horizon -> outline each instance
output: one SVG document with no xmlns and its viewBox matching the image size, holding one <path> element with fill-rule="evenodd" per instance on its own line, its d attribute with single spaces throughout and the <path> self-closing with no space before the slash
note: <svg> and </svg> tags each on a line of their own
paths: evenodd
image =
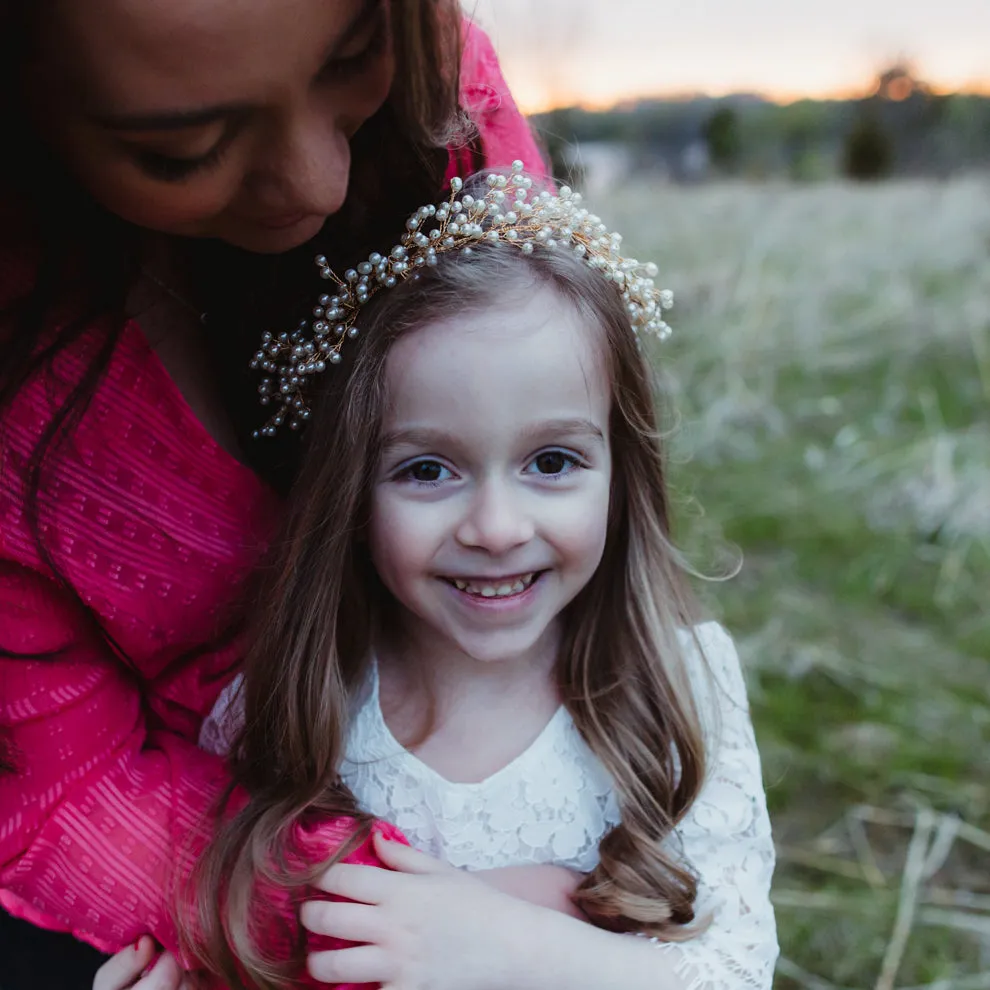
<svg viewBox="0 0 990 990">
<path fill-rule="evenodd" d="M 852 99 L 869 94 L 879 72 L 900 61 L 937 93 L 968 92 L 990 95 L 990 57 L 978 38 L 990 38 L 990 3 L 977 13 L 969 0 L 942 0 L 937 10 L 892 0 L 833 0 L 831 7 L 796 10 L 790 0 L 750 0 L 744 8 L 735 0 L 697 0 L 664 14 L 653 8 L 643 9 L 637 0 L 610 0 L 608 6 L 586 0 L 542 0 L 538 8 L 528 0 L 465 0 L 464 7 L 490 34 L 512 93 L 523 112 L 536 113 L 570 105 L 598 111 L 641 100 L 754 95 L 779 104 L 804 99 Z M 738 42 L 747 32 L 759 37 L 757 43 Z"/>
</svg>

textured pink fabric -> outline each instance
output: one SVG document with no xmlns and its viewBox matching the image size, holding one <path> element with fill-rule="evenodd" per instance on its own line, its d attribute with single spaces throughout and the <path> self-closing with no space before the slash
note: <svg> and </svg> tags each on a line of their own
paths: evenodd
<svg viewBox="0 0 990 990">
<path fill-rule="evenodd" d="M 283 890 L 264 889 L 263 894 L 267 913 L 256 917 L 257 929 L 264 934 L 260 940 L 269 954 L 276 959 L 287 958 L 295 931 L 295 919 L 303 898 L 338 901 L 343 899 L 315 889 L 291 895 Z M 295 854 L 290 857 L 292 864 L 301 866 L 326 860 L 351 834 L 351 824 L 343 821 L 338 828 L 325 825 L 315 828 L 297 826 L 292 837 Z M 348 863 L 375 866 L 382 865 L 375 852 L 370 835 L 346 858 Z M 325 936 L 308 935 L 306 951 L 320 951 L 344 948 L 355 944 Z M 406 839 L 396 827 L 387 822 L 379 821 L 372 826 L 372 833 L 378 832 L 385 838 L 406 844 Z M 311 978 L 307 973 L 300 978 L 299 986 L 317 988 L 327 986 Z M 358 990 L 368 985 L 338 984 L 336 990 Z"/>
<path fill-rule="evenodd" d="M 274 495 L 248 470 L 219 448 L 196 419 L 136 325 L 126 327 L 107 372 L 81 422 L 46 469 L 38 524 L 60 567 L 86 605 L 59 591 L 36 548 L 23 501 L 31 451 L 95 347 L 96 328 L 60 354 L 51 373 L 23 388 L 5 415 L 0 440 L 0 722 L 10 727 L 22 762 L 19 774 L 0 777 L 0 904 L 10 912 L 48 928 L 68 931 L 108 952 L 149 931 L 168 948 L 176 948 L 176 934 L 167 912 L 171 879 L 184 879 L 205 836 L 203 819 L 226 779 L 222 762 L 195 747 L 196 733 L 239 656 L 238 644 L 218 642 L 226 613 L 258 561 L 278 508 Z M 512 102 L 488 39 L 478 29 L 467 27 L 463 79 L 466 104 L 477 120 L 485 163 L 501 166 L 521 157 L 535 173 L 543 170 L 531 133 Z M 0 299 L 10 299 L 33 278 L 28 245 L 16 242 L 6 226 L 0 246 Z M 98 624 L 134 665 L 129 667 L 107 646 Z"/>
<path fill-rule="evenodd" d="M 486 33 L 469 21 L 465 21 L 464 45 L 462 55 L 461 102 L 473 121 L 477 124 L 481 147 L 481 162 L 473 162 L 469 147 L 453 149 L 447 175 L 448 180 L 454 175 L 465 177 L 482 165 L 507 166 L 517 159 L 522 161 L 526 170 L 534 176 L 542 176 L 546 171 L 543 157 L 538 148 L 529 125 L 518 109 L 502 74 L 494 48 Z"/>
</svg>

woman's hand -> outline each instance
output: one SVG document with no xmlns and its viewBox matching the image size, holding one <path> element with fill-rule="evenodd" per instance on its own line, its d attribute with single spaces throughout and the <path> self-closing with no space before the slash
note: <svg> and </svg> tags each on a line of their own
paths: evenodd
<svg viewBox="0 0 990 990">
<path fill-rule="evenodd" d="M 350 947 L 309 953 L 308 972 L 319 981 L 348 984 L 381 983 L 383 990 L 498 990 L 515 983 L 514 974 L 528 967 L 527 957 L 540 951 L 538 935 L 539 918 L 550 914 L 400 843 L 391 842 L 375 834 L 373 848 L 387 869 L 341 863 L 328 869 L 316 886 L 346 901 L 309 901 L 302 906 L 302 924 L 311 932 L 361 944 Z"/>
<path fill-rule="evenodd" d="M 93 983 L 93 990 L 191 990 L 191 986 L 171 953 L 163 952 L 155 958 L 160 949 L 151 937 L 144 936 L 136 943 L 123 949 L 110 959 L 98 970 Z"/>
</svg>

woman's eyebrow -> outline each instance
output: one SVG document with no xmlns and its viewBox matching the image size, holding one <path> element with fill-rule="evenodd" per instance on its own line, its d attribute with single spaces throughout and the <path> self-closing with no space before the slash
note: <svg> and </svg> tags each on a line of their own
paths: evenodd
<svg viewBox="0 0 990 990">
<path fill-rule="evenodd" d="M 204 126 L 225 120 L 233 115 L 245 112 L 250 107 L 243 103 L 227 103 L 204 107 L 184 109 L 169 109 L 132 114 L 91 114 L 91 120 L 103 127 L 117 131 L 132 132 L 157 131 L 174 131 Z M 324 61 L 329 62 L 357 36 L 378 13 L 383 0 L 366 0 L 344 30 L 335 40 Z"/>
<path fill-rule="evenodd" d="M 224 120 L 235 114 L 243 112 L 247 107 L 243 104 L 225 104 L 208 107 L 182 110 L 168 110 L 137 114 L 93 114 L 90 119 L 102 126 L 112 130 L 132 132 L 151 131 L 173 131 L 204 126 Z"/>
</svg>

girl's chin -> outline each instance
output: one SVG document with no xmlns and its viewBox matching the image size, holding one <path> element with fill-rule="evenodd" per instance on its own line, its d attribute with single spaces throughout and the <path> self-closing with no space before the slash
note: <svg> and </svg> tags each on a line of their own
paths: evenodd
<svg viewBox="0 0 990 990">
<path fill-rule="evenodd" d="M 536 636 L 530 635 L 523 637 L 501 637 L 496 633 L 473 637 L 453 637 L 450 641 L 455 648 L 468 659 L 480 665 L 501 665 L 519 663 L 529 664 L 535 662 L 553 648 L 550 642 L 556 642 L 556 637 L 551 640 L 546 629 Z"/>
</svg>

